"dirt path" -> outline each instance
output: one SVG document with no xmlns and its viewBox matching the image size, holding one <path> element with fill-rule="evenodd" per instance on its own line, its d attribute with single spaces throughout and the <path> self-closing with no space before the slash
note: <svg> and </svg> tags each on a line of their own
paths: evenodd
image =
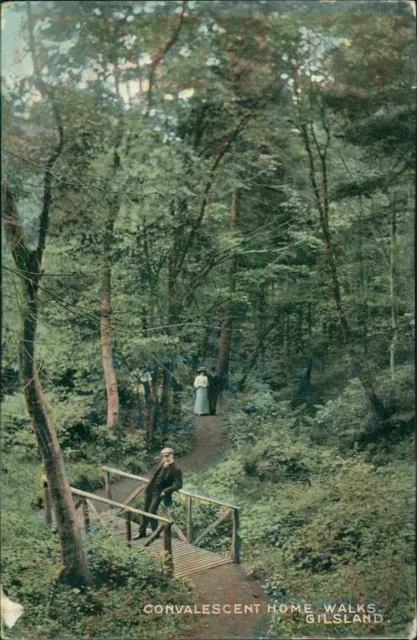
<svg viewBox="0 0 417 640">
<path fill-rule="evenodd" d="M 183 456 L 176 459 L 182 470 L 183 474 L 189 472 L 198 472 L 211 466 L 220 460 L 222 456 L 221 437 L 221 425 L 223 420 L 221 415 L 215 416 L 200 416 L 199 423 L 195 430 L 195 444 L 192 450 Z M 125 479 L 111 485 L 112 499 L 117 502 L 123 502 L 126 498 L 137 486 L 137 481 L 130 479 Z M 105 496 L 105 490 L 103 488 L 95 491 L 95 495 Z M 139 474 L 147 478 L 151 472 L 144 472 Z"/>
<path fill-rule="evenodd" d="M 226 604 L 226 610 L 218 614 L 202 615 L 196 625 L 190 630 L 189 639 L 207 640 L 248 639 L 258 640 L 266 637 L 269 623 L 269 617 L 267 613 L 268 602 L 264 598 L 260 585 L 246 574 L 244 565 L 234 565 L 230 564 L 217 567 L 194 575 L 191 582 L 196 594 L 196 603 L 200 608 L 204 604 L 214 605 L 218 604 L 223 608 Z M 234 607 L 235 612 L 227 613 Z M 244 605 L 249 605 L 245 610 Z"/>
<path fill-rule="evenodd" d="M 221 427 L 223 419 L 220 414 L 215 416 L 201 416 L 199 424 L 196 428 L 195 433 L 195 443 L 193 449 L 182 457 L 178 458 L 179 464 L 184 472 L 197 472 L 208 468 L 215 464 L 221 459 L 223 451 L 221 444 Z"/>
<path fill-rule="evenodd" d="M 228 564 L 194 574 L 188 579 L 196 594 L 194 605 L 198 605 L 200 609 L 203 604 L 226 606 L 226 611 L 216 614 L 201 615 L 199 621 L 190 628 L 190 632 L 183 638 L 189 640 L 201 640 L 254 639 L 265 638 L 268 625 L 267 602 L 262 593 L 261 586 L 248 576 L 244 565 L 236 565 Z M 224 451 L 221 434 L 222 415 L 215 416 L 202 416 L 195 432 L 195 443 L 193 449 L 178 460 L 186 479 L 187 472 L 197 472 L 216 464 L 222 457 Z M 133 480 L 127 479 L 112 486 L 112 499 L 122 503 L 138 483 Z M 241 605 L 242 613 L 227 613 L 230 606 Z M 104 495 L 104 489 L 95 492 L 99 495 Z M 244 605 L 250 605 L 244 614 Z"/>
</svg>

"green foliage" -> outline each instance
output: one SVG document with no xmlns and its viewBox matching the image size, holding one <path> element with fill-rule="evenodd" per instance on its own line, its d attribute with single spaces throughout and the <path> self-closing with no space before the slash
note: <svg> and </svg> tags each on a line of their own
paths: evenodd
<svg viewBox="0 0 417 640">
<path fill-rule="evenodd" d="M 409 516 L 411 482 L 414 330 L 412 245 L 413 213 L 415 41 L 413 18 L 406 2 L 389 11 L 306 4 L 306 11 L 262 3 L 249 14 L 207 9 L 208 3 L 186 3 L 186 17 L 172 42 L 173 24 L 180 26 L 175 3 L 119 3 L 116 15 L 112 3 L 71 2 L 62 13 L 62 3 L 52 2 L 33 13 L 42 82 L 55 87 L 53 96 L 64 127 L 65 146 L 52 174 L 52 196 L 41 284 L 35 362 L 72 484 L 89 491 L 100 486 L 100 466 L 106 463 L 139 473 L 153 465 L 154 450 L 169 445 L 180 455 L 192 444 L 192 380 L 197 364 L 213 364 L 217 359 L 221 327 L 231 326 L 228 417 L 223 428 L 225 459 L 214 469 L 187 476 L 186 487 L 242 504 L 243 552 L 272 599 L 337 596 L 357 599 L 370 592 L 392 621 L 381 632 L 401 635 L 409 618 L 412 550 Z M 184 595 L 178 582 L 169 583 L 158 562 L 117 546 L 100 531 L 85 540 L 96 583 L 92 592 L 75 592 L 61 582 L 57 542 L 39 518 L 39 458 L 18 375 L 19 319 L 24 301 L 20 285 L 31 273 L 16 272 L 10 250 L 5 250 L 4 352 L 2 394 L 6 486 L 4 585 L 28 608 L 26 632 L 34 637 L 117 637 L 168 637 L 181 631 L 174 616 L 160 622 L 142 616 L 139 605 L 144 597 L 177 601 Z M 56 124 L 49 100 L 38 100 L 32 77 L 12 78 L 6 68 L 3 97 L 5 169 L 25 236 L 33 246 L 38 240 L 45 159 L 56 144 Z M 100 344 L 101 269 L 106 216 L 110 207 L 117 214 L 110 241 L 112 353 L 120 401 L 120 424 L 114 434 L 108 430 Z M 349 328 L 349 350 L 363 366 L 385 409 L 382 419 L 372 413 L 340 331 L 321 220 L 328 226 L 340 305 Z M 319 635 L 323 630 L 296 619 L 274 620 L 274 635 Z M 231 541 L 228 518 L 205 539 L 209 548 L 226 553 Z M 194 516 L 196 536 L 217 516 L 217 507 L 196 502 Z M 153 401 L 146 400 L 141 374 L 151 372 Z M 185 522 L 185 503 L 177 497 L 173 512 L 181 525 Z M 26 35 L 16 38 L 15 58 L 25 57 Z M 26 3 L 13 3 L 15 17 L 23 18 Z M 169 46 L 156 66 L 150 61 L 169 42 Z M 155 424 L 149 425 L 150 404 L 156 413 Z M 153 428 L 152 441 L 145 439 L 145 426 Z"/>
<path fill-rule="evenodd" d="M 145 603 L 163 601 L 177 603 L 189 601 L 190 595 L 184 583 L 172 579 L 165 569 L 163 557 L 154 557 L 147 553 L 131 549 L 112 538 L 106 531 L 98 530 L 83 539 L 93 580 L 93 587 L 84 590 L 74 589 L 65 583 L 60 556 L 57 536 L 32 506 L 37 490 L 36 483 L 39 467 L 32 463 L 23 465 L 17 456 L 2 456 L 5 499 L 2 503 L 2 525 L 1 532 L 2 554 L 1 562 L 2 582 L 10 597 L 24 606 L 24 614 L 17 627 L 10 632 L 10 637 L 21 637 L 22 633 L 30 637 L 59 638 L 90 638 L 141 637 L 163 638 L 185 630 L 184 621 L 178 616 L 153 619 L 143 612 Z"/>
<path fill-rule="evenodd" d="M 246 413 L 240 410 L 229 417 L 223 429 L 225 438 L 231 445 L 228 456 L 214 468 L 191 477 L 186 488 L 192 488 L 194 483 L 206 494 L 219 496 L 242 506 L 241 519 L 242 555 L 251 565 L 254 577 L 263 581 L 266 593 L 274 602 L 327 602 L 334 600 L 360 602 L 364 596 L 384 612 L 385 620 L 382 632 L 401 634 L 412 618 L 413 550 L 412 506 L 413 502 L 412 443 L 408 433 L 396 432 L 398 450 L 392 441 L 389 449 L 360 451 L 341 446 L 341 442 L 369 426 L 364 420 L 369 411 L 356 382 L 352 381 L 338 401 L 328 403 L 317 411 L 315 421 L 299 408 L 294 413 L 286 401 L 275 403 L 275 411 L 265 399 L 265 390 L 261 392 L 257 410 Z M 273 633 L 314 636 L 320 633 L 320 625 L 306 623 L 303 616 L 287 614 L 274 617 Z M 392 385 L 383 374 L 378 384 L 390 386 L 392 395 L 404 407 L 409 406 L 410 370 L 398 371 L 397 385 Z M 201 545 L 227 553 L 230 543 L 230 524 L 225 521 Z M 216 517 L 215 509 L 196 504 L 196 526 L 200 531 Z M 239 405 L 246 409 L 247 397 L 241 397 Z"/>
<path fill-rule="evenodd" d="M 390 461 L 395 455 L 395 447 L 405 439 L 409 444 L 409 438 L 413 431 L 412 395 L 414 390 L 414 374 L 411 366 L 397 367 L 395 378 L 391 380 L 385 371 L 377 377 L 376 382 L 389 412 L 390 417 L 381 424 L 370 411 L 364 394 L 357 379 L 351 380 L 342 394 L 334 400 L 330 400 L 323 406 L 317 406 L 317 411 L 314 417 L 305 416 L 304 421 L 307 427 L 300 427 L 309 431 L 313 440 L 318 443 L 322 442 L 324 433 L 328 443 L 335 447 L 342 453 L 348 450 L 363 450 L 367 453 L 369 460 L 383 464 Z M 408 460 L 412 454 L 410 450 L 407 456 Z"/>
</svg>

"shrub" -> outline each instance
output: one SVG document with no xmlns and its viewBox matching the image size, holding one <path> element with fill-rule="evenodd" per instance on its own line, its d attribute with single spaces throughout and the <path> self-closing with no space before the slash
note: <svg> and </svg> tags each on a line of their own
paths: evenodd
<svg viewBox="0 0 417 640">
<path fill-rule="evenodd" d="M 5 464 L 2 459 L 5 488 L 10 490 L 3 504 L 1 536 L 2 547 L 1 566 L 3 587 L 7 590 L 9 597 L 23 605 L 24 614 L 15 628 L 8 633 L 9 637 L 49 638 L 64 639 L 89 637 L 93 640 L 112 640 L 116 638 L 166 638 L 181 634 L 190 621 L 181 616 L 149 616 L 143 612 L 143 605 L 150 602 L 182 603 L 190 600 L 189 590 L 183 582 L 171 578 L 165 569 L 162 555 L 156 558 L 147 552 L 129 548 L 100 529 L 83 538 L 94 585 L 87 589 L 74 589 L 64 582 L 57 536 L 38 513 L 32 512 L 30 505 L 36 497 L 39 467 L 36 463 L 23 465 L 18 458 L 9 456 Z"/>
</svg>

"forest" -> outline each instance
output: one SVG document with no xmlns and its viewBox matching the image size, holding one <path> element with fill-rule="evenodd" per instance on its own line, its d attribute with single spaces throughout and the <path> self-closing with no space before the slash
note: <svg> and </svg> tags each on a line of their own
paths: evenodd
<svg viewBox="0 0 417 640">
<path fill-rule="evenodd" d="M 415 20 L 410 3 L 359 2 L 203 1 L 73 0 L 3 4 L 2 83 L 2 435 L 1 582 L 9 597 L 23 606 L 25 612 L 6 637 L 46 639 L 193 638 L 190 618 L 144 615 L 144 602 L 185 603 L 197 599 L 192 583 L 171 576 L 155 557 L 120 544 L 99 527 L 80 532 L 70 487 L 94 493 L 103 486 L 101 467 L 105 464 L 138 475 L 152 468 L 161 447 L 172 447 L 178 459 L 196 449 L 193 382 L 199 367 L 215 368 L 222 381 L 219 451 L 214 462 L 184 476 L 184 487 L 241 505 L 241 557 L 270 602 L 345 601 L 374 603 L 384 616 L 380 625 L 326 626 L 326 637 L 406 637 L 414 615 L 414 385 Z M 271 617 L 267 637 L 322 637 L 324 627 L 295 614 Z M 230 525 L 225 521 L 206 537 L 206 547 L 222 555 L 230 544 Z M 52 528 L 42 517 L 42 480 L 49 482 L 56 523 Z M 196 508 L 195 530 L 204 530 L 212 514 Z M 182 500 L 175 498 L 173 512 L 180 523 L 184 517 Z"/>
</svg>

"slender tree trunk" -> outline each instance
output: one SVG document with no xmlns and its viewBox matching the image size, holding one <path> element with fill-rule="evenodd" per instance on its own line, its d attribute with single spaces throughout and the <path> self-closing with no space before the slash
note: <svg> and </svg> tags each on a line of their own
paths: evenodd
<svg viewBox="0 0 417 640">
<path fill-rule="evenodd" d="M 82 544 L 77 516 L 58 440 L 45 404 L 35 362 L 35 344 L 38 308 L 37 299 L 30 282 L 26 281 L 25 288 L 25 306 L 22 312 L 22 335 L 19 347 L 20 368 L 23 373 L 23 379 L 25 403 L 35 431 L 49 486 L 56 519 L 57 530 L 61 545 L 62 561 L 66 568 L 65 575 L 72 584 L 88 584 L 90 580 L 85 554 Z"/>
<path fill-rule="evenodd" d="M 217 373 L 223 380 L 227 381 L 229 370 L 229 362 L 232 336 L 234 304 L 233 303 L 233 297 L 236 287 L 236 281 L 235 277 L 236 271 L 237 261 L 235 252 L 233 252 L 229 260 L 229 299 L 224 308 L 219 346 L 217 366 Z M 236 231 L 239 217 L 239 196 L 236 190 L 232 197 L 230 216 L 230 222 L 229 227 L 231 232 Z"/>
<path fill-rule="evenodd" d="M 21 311 L 21 333 L 19 343 L 19 364 L 24 386 L 23 391 L 26 405 L 33 427 L 51 493 L 52 504 L 54 509 L 63 562 L 67 579 L 74 585 L 87 585 L 91 582 L 86 559 L 81 539 L 77 516 L 57 436 L 45 404 L 36 366 L 35 353 L 36 335 L 38 316 L 38 300 L 42 275 L 42 265 L 48 230 L 53 180 L 52 171 L 63 150 L 64 142 L 64 131 L 59 111 L 50 90 L 42 81 L 35 53 L 35 43 L 31 7 L 31 3 L 27 2 L 29 46 L 32 56 L 36 86 L 43 96 L 49 99 L 57 130 L 57 142 L 44 166 L 42 206 L 39 219 L 39 235 L 36 249 L 31 249 L 25 241 L 22 225 L 15 207 L 13 196 L 7 186 L 5 177 L 3 172 L 2 193 L 2 212 L 6 237 L 19 275 L 23 282 L 24 304 Z"/>
<path fill-rule="evenodd" d="M 112 349 L 111 318 L 111 271 L 109 255 L 110 251 L 112 234 L 112 226 L 110 221 L 110 228 L 105 230 L 105 238 L 103 243 L 101 285 L 100 300 L 100 333 L 101 339 L 102 361 L 106 391 L 107 401 L 107 425 L 114 430 L 117 426 L 119 417 L 119 401 L 116 375 L 113 360 Z"/>
<path fill-rule="evenodd" d="M 173 365 L 171 361 L 167 361 L 163 363 L 162 382 L 162 388 L 160 404 L 161 420 L 164 430 L 168 427 L 171 417 L 171 393 L 172 373 Z M 168 327 L 164 330 L 168 336 L 172 333 L 171 327 L 179 323 L 181 316 L 181 312 L 177 305 L 176 292 L 176 284 L 173 264 L 171 259 L 169 266 L 168 289 L 168 312 L 167 316 L 168 322 Z"/>
<path fill-rule="evenodd" d="M 256 364 L 259 356 L 262 352 L 265 347 L 265 341 L 267 337 L 271 332 L 280 322 L 280 318 L 278 317 L 272 321 L 260 337 L 257 345 L 252 355 L 246 370 L 244 374 L 240 380 L 237 387 L 241 390 L 246 382 L 248 376 Z"/>
<path fill-rule="evenodd" d="M 152 375 L 151 398 L 151 403 L 149 415 L 149 420 L 147 432 L 148 440 L 152 442 L 155 429 L 157 425 L 158 394 L 158 382 L 159 372 L 158 367 L 155 367 Z"/>
<path fill-rule="evenodd" d="M 296 331 L 297 337 L 295 347 L 296 353 L 301 353 L 304 349 L 304 344 L 303 323 L 304 319 L 303 314 L 303 308 L 301 305 L 297 310 L 297 322 Z"/>
<path fill-rule="evenodd" d="M 365 358 L 368 358 L 368 309 L 366 293 L 365 275 L 363 253 L 363 208 L 362 197 L 360 197 L 359 209 L 360 213 L 359 218 L 359 278 L 360 284 L 361 310 L 360 319 L 363 330 L 363 342 Z"/>
<path fill-rule="evenodd" d="M 396 346 L 398 334 L 398 314 L 396 292 L 396 244 L 397 224 L 395 204 L 392 213 L 390 240 L 391 238 L 390 255 L 390 290 L 391 312 L 391 324 L 392 334 L 390 348 L 390 371 L 391 379 L 394 379 L 395 369 L 395 364 Z"/>
<path fill-rule="evenodd" d="M 285 324 L 284 337 L 285 353 L 287 357 L 288 358 L 290 354 L 290 314 L 287 310 L 285 313 Z"/>
<path fill-rule="evenodd" d="M 309 176 L 316 207 L 319 217 L 325 262 L 329 273 L 329 284 L 336 310 L 340 332 L 342 342 L 351 360 L 368 401 L 373 411 L 380 417 L 385 417 L 385 408 L 375 392 L 371 376 L 366 364 L 362 363 L 355 350 L 352 341 L 350 327 L 343 308 L 335 256 L 328 222 L 329 204 L 328 196 L 326 151 L 329 143 L 329 135 L 326 125 L 327 141 L 324 152 L 320 150 L 312 127 L 311 125 L 311 135 L 316 146 L 320 161 L 321 169 L 321 190 L 317 182 L 316 176 L 314 154 L 310 142 L 310 135 L 306 125 L 302 125 L 301 130 L 309 162 Z"/>
<path fill-rule="evenodd" d="M 113 351 L 111 321 L 112 308 L 111 303 L 111 269 L 110 254 L 113 241 L 115 223 L 119 208 L 119 195 L 117 194 L 108 205 L 103 240 L 100 303 L 100 333 L 102 356 L 102 361 L 107 401 L 107 425 L 114 431 L 118 428 L 119 414 L 119 398 L 116 373 L 113 360 Z M 113 177 L 117 176 L 120 165 L 119 149 L 122 136 L 122 116 L 119 115 L 117 122 L 116 133 L 114 145 L 112 173 Z M 117 93 L 119 93 L 119 75 L 117 69 L 115 76 Z"/>
<path fill-rule="evenodd" d="M 4 193 L 3 212 L 6 236 L 19 274 L 23 281 L 24 303 L 21 313 L 21 334 L 19 344 L 19 361 L 22 378 L 25 402 L 33 427 L 50 489 L 60 543 L 63 563 L 66 568 L 65 573 L 70 582 L 77 585 L 88 584 L 90 580 L 86 559 L 82 544 L 77 517 L 59 443 L 46 407 L 37 371 L 35 356 L 36 333 L 38 316 L 38 301 L 40 282 L 42 275 L 42 261 L 46 238 L 52 182 L 50 170 L 52 164 L 50 161 L 45 169 L 43 207 L 40 220 L 40 235 L 37 250 L 32 250 L 26 245 L 20 221 L 14 207 L 12 194 L 4 184 Z M 62 144 L 62 140 L 58 147 L 58 157 Z"/>
<path fill-rule="evenodd" d="M 171 382 L 172 364 L 173 363 L 169 362 L 164 363 L 162 382 L 162 388 L 160 405 L 161 413 L 161 422 L 164 430 L 166 430 L 168 426 L 170 421 L 171 397 Z"/>
</svg>

